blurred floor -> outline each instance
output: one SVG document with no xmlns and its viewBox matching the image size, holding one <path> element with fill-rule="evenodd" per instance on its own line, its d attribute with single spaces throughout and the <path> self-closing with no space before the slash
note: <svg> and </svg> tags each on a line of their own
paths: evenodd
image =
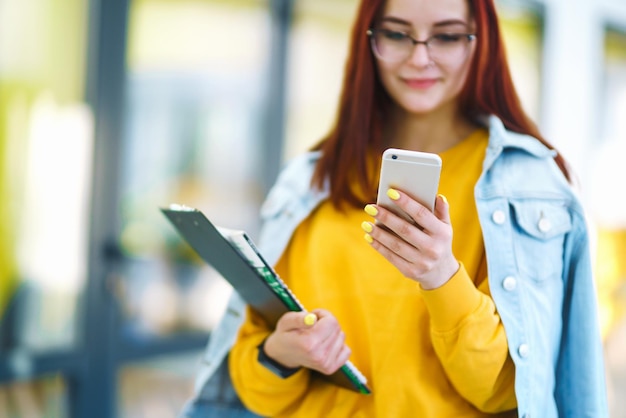
<svg viewBox="0 0 626 418">
<path fill-rule="evenodd" d="M 193 353 L 182 356 L 166 357 L 131 365 L 122 369 L 119 376 L 119 391 L 118 395 L 120 412 L 117 418 L 176 418 L 185 403 L 192 394 L 194 379 L 201 353 Z M 31 382 L 15 382 L 8 385 L 0 385 L 0 418 L 68 418 L 67 395 L 65 381 L 59 376 L 51 376 Z M 626 318 L 606 340 L 606 355 L 608 375 L 611 418 L 626 418 L 626 355 Z"/>
<path fill-rule="evenodd" d="M 119 409 L 118 418 L 175 418 L 192 394 L 194 379 L 202 352 L 195 352 L 181 356 L 160 358 L 124 367 L 118 377 L 118 393 Z M 0 385 L 0 418 L 69 418 L 69 412 L 66 382 L 60 375 L 39 378 L 35 381 L 13 382 L 9 384 Z"/>
<path fill-rule="evenodd" d="M 121 371 L 119 376 L 120 386 L 118 396 L 121 410 L 118 418 L 174 418 L 181 410 L 186 401 L 192 396 L 194 378 L 197 371 L 201 353 L 194 353 L 182 356 L 168 357 L 126 367 Z"/>
</svg>

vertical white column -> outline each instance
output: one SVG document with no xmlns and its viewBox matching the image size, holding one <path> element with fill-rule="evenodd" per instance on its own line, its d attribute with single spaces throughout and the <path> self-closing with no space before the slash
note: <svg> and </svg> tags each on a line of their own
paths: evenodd
<svg viewBox="0 0 626 418">
<path fill-rule="evenodd" d="M 600 90 L 602 79 L 603 33 L 604 29 L 599 9 L 600 5 L 595 1 L 583 0 L 546 0 L 543 76 L 542 113 L 540 128 L 549 141 L 557 147 L 573 167 L 578 177 L 584 177 L 587 169 L 586 156 L 599 140 L 599 126 Z"/>
</svg>

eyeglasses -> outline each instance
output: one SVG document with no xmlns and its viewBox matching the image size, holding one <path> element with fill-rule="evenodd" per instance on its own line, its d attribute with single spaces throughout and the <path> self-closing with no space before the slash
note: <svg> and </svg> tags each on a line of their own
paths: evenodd
<svg viewBox="0 0 626 418">
<path fill-rule="evenodd" d="M 402 62 L 408 58 L 413 52 L 416 45 L 421 44 L 426 46 L 430 59 L 435 62 L 443 64 L 457 62 L 466 58 L 469 50 L 469 44 L 476 39 L 476 34 L 456 33 L 441 33 L 435 34 L 422 41 L 416 40 L 408 34 L 402 32 L 386 29 L 368 29 L 367 34 L 370 38 L 372 50 L 377 58 L 383 61 L 394 63 Z"/>
</svg>

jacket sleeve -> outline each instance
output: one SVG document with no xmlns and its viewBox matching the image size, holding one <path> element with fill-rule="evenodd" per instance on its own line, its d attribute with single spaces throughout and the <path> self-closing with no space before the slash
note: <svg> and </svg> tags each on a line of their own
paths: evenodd
<svg viewBox="0 0 626 418">
<path fill-rule="evenodd" d="M 593 279 L 588 235 L 586 229 L 585 222 L 580 220 L 578 229 L 569 234 L 565 243 L 565 253 L 569 255 L 565 261 L 565 283 L 563 309 L 563 327 L 561 344 L 557 364 L 555 398 L 562 417 L 609 417 L 602 342 L 599 324 L 595 283 Z"/>
<path fill-rule="evenodd" d="M 306 393 L 309 382 L 310 370 L 303 368 L 290 377 L 284 379 L 274 374 L 257 361 L 258 351 L 258 345 L 270 334 L 270 330 L 262 319 L 248 306 L 246 313 L 246 318 L 239 332 L 239 336 L 231 351 L 229 358 L 229 369 L 234 388 L 245 406 L 255 413 L 266 416 L 274 416 L 285 412 L 292 405 L 299 402 Z"/>
<path fill-rule="evenodd" d="M 437 289 L 422 291 L 431 319 L 431 335 L 433 346 L 451 383 L 462 396 L 482 411 L 492 413 L 510 410 L 517 406 L 514 387 L 515 383 L 515 371 L 514 364 L 508 353 L 508 346 L 504 328 L 489 292 L 487 279 L 483 280 L 477 289 L 462 264 L 460 270 L 443 286 Z"/>
</svg>

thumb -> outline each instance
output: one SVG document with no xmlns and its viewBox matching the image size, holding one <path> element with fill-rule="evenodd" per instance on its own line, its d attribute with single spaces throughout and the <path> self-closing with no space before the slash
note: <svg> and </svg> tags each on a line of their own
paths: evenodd
<svg viewBox="0 0 626 418">
<path fill-rule="evenodd" d="M 298 312 L 288 312 L 283 315 L 278 322 L 276 328 L 284 331 L 301 330 L 309 328 L 317 322 L 317 317 L 314 313 L 305 311 Z"/>
<path fill-rule="evenodd" d="M 436 198 L 435 204 L 434 213 L 438 219 L 447 224 L 451 224 L 449 209 L 449 205 L 446 197 L 442 194 L 438 194 Z"/>
</svg>

